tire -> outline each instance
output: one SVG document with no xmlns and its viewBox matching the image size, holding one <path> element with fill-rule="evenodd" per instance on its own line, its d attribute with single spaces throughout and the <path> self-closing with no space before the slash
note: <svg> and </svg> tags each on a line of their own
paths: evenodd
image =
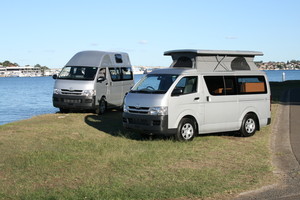
<svg viewBox="0 0 300 200">
<path fill-rule="evenodd" d="M 101 115 L 105 113 L 106 109 L 106 102 L 104 98 L 101 98 L 100 102 L 99 100 L 99 106 L 97 111 L 98 115 Z"/>
<path fill-rule="evenodd" d="M 183 118 L 180 123 L 175 136 L 175 139 L 179 141 L 192 141 L 194 138 L 196 133 L 196 129 L 194 120 L 187 118 Z"/>
<path fill-rule="evenodd" d="M 250 114 L 245 115 L 244 119 L 243 119 L 241 127 L 239 131 L 240 135 L 240 136 L 245 137 L 249 137 L 254 135 L 256 131 L 258 126 L 257 125 L 257 118 L 254 114 L 248 113 Z"/>
</svg>

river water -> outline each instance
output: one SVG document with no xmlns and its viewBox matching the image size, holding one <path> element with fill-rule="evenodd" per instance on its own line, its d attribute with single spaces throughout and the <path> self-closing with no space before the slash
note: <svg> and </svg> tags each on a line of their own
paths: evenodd
<svg viewBox="0 0 300 200">
<path fill-rule="evenodd" d="M 53 88 L 55 80 L 52 79 L 52 77 L 0 77 L 0 125 L 24 119 L 30 118 L 34 116 L 49 113 L 54 113 L 58 112 L 58 109 L 53 107 L 52 102 L 52 96 Z M 300 80 L 300 70 L 277 70 L 275 71 L 266 71 L 269 81 L 282 81 L 282 74 L 285 73 L 285 80 Z M 136 82 L 144 75 L 135 75 L 134 77 Z"/>
</svg>

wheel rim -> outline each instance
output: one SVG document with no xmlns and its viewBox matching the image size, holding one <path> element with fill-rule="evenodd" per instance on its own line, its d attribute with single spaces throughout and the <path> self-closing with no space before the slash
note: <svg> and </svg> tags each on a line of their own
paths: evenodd
<svg viewBox="0 0 300 200">
<path fill-rule="evenodd" d="M 194 133 L 194 129 L 192 125 L 189 123 L 187 123 L 183 125 L 181 129 L 181 133 L 182 137 L 186 140 L 188 140 L 193 137 Z"/>
<path fill-rule="evenodd" d="M 245 124 L 245 129 L 247 133 L 253 133 L 251 132 L 255 131 L 255 121 L 251 118 L 247 119 L 247 120 Z"/>
</svg>

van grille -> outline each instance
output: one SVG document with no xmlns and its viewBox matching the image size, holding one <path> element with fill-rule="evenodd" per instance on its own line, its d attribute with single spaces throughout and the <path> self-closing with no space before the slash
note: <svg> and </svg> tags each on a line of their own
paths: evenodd
<svg viewBox="0 0 300 200">
<path fill-rule="evenodd" d="M 82 90 L 74 90 L 62 89 L 61 92 L 62 94 L 67 95 L 81 95 L 82 94 Z"/>
<path fill-rule="evenodd" d="M 148 114 L 149 110 L 149 107 L 139 107 L 129 106 L 129 112 L 131 113 L 144 114 Z"/>
</svg>

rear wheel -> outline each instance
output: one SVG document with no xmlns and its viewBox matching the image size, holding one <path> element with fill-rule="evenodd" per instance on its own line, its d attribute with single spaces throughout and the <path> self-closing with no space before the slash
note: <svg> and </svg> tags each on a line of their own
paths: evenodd
<svg viewBox="0 0 300 200">
<path fill-rule="evenodd" d="M 243 120 L 242 123 L 241 127 L 239 132 L 242 137 L 249 137 L 254 135 L 257 129 L 257 119 L 255 115 L 250 113 L 246 115 Z"/>
<path fill-rule="evenodd" d="M 194 120 L 187 118 L 183 118 L 180 123 L 175 136 L 176 140 L 181 141 L 192 141 L 196 133 L 196 129 Z"/>
</svg>

